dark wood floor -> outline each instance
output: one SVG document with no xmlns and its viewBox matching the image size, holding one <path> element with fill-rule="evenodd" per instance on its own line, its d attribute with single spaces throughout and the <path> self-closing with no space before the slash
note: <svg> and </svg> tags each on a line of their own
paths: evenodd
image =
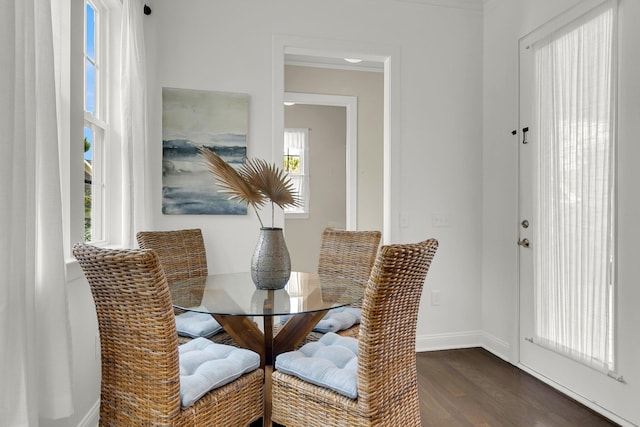
<svg viewBox="0 0 640 427">
<path fill-rule="evenodd" d="M 530 375 L 484 350 L 479 348 L 417 353 L 418 381 L 422 427 L 466 427 L 470 426 L 485 427 L 579 427 L 618 426 L 553 389 Z"/>
</svg>

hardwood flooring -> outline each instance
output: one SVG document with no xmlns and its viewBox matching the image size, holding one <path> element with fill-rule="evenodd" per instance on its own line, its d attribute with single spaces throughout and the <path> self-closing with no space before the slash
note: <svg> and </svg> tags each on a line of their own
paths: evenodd
<svg viewBox="0 0 640 427">
<path fill-rule="evenodd" d="M 545 384 L 532 376 L 481 348 L 471 348 L 417 353 L 418 384 L 422 427 L 610 427 L 619 425 L 610 421 Z"/>
<path fill-rule="evenodd" d="M 417 353 L 418 381 L 422 427 L 592 427 L 617 425 L 562 394 L 523 371 L 480 348 Z"/>
</svg>

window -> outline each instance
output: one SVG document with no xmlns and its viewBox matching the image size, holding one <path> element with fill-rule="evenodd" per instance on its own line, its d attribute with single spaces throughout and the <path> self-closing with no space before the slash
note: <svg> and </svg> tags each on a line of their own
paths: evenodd
<svg viewBox="0 0 640 427">
<path fill-rule="evenodd" d="M 106 67 L 106 56 L 103 50 L 104 44 L 102 26 L 103 11 L 98 4 L 90 0 L 85 0 L 84 29 L 84 197 L 84 240 L 94 242 L 103 241 L 105 237 L 104 210 L 105 144 L 108 127 L 105 117 L 105 81 L 103 71 Z"/>
<path fill-rule="evenodd" d="M 284 132 L 284 170 L 288 173 L 291 180 L 301 202 L 298 206 L 285 208 L 285 216 L 288 218 L 308 218 L 309 210 L 309 149 L 308 145 L 309 129 L 305 128 L 287 128 Z"/>
<path fill-rule="evenodd" d="M 56 55 L 56 84 L 60 99 L 58 110 L 60 117 L 59 123 L 65 254 L 69 266 L 77 265 L 74 261 L 71 250 L 75 242 L 86 241 L 100 245 L 120 245 L 122 241 L 122 228 L 123 208 L 121 183 L 123 174 L 119 124 L 120 107 L 118 102 L 119 82 L 122 5 L 121 0 L 83 0 L 78 2 L 74 1 L 53 2 L 58 11 L 54 14 L 54 47 Z M 68 273 L 73 278 L 82 271 L 72 266 Z"/>
</svg>

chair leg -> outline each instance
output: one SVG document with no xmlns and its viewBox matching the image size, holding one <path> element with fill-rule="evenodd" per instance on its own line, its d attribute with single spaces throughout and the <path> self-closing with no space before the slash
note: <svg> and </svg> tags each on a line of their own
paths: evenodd
<svg viewBox="0 0 640 427">
<path fill-rule="evenodd" d="M 249 427 L 263 427 L 263 419 L 261 418 L 251 423 Z M 273 427 L 287 427 L 285 426 L 274 422 L 272 423 Z"/>
</svg>

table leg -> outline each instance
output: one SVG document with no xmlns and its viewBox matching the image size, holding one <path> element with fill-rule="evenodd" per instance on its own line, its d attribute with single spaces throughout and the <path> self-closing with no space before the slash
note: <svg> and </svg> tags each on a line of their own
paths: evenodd
<svg viewBox="0 0 640 427">
<path fill-rule="evenodd" d="M 271 365 L 267 365 L 264 370 L 265 372 L 264 402 L 263 427 L 272 427 L 272 396 L 271 392 L 272 386 L 272 379 L 271 377 L 273 368 Z"/>
<path fill-rule="evenodd" d="M 265 371 L 264 403 L 263 426 L 272 427 L 272 396 L 271 392 L 273 364 L 277 355 L 283 352 L 292 350 L 298 346 L 327 312 L 326 310 L 316 312 L 292 315 L 275 336 L 273 334 L 273 316 L 263 316 L 264 332 L 260 330 L 250 318 L 243 316 L 235 316 L 213 315 L 214 317 L 239 346 L 250 349 L 261 355 L 261 365 Z"/>
<path fill-rule="evenodd" d="M 252 350 L 261 355 L 261 366 L 265 367 L 265 345 L 264 334 L 258 327 L 253 320 L 248 317 L 242 316 L 228 316 L 215 314 L 213 316 L 223 328 L 240 347 Z"/>
<path fill-rule="evenodd" d="M 263 316 L 264 340 L 264 362 L 265 366 L 269 365 L 273 365 L 274 361 L 274 346 L 273 323 L 273 316 Z"/>
<path fill-rule="evenodd" d="M 322 319 L 328 310 L 316 312 L 292 315 L 278 332 L 273 341 L 274 357 L 281 353 L 295 349 L 313 329 L 318 322 Z"/>
</svg>

